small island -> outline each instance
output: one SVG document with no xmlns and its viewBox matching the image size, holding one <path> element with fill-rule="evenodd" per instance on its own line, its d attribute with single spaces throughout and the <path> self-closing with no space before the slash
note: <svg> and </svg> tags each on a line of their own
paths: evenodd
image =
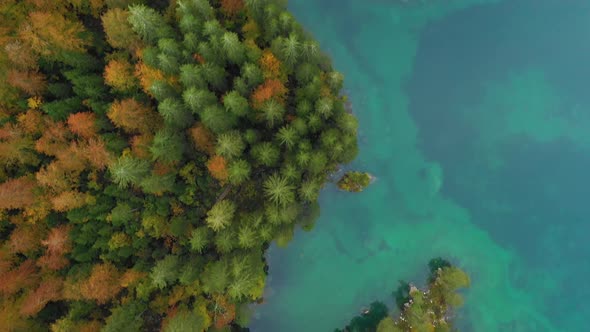
<svg viewBox="0 0 590 332">
<path fill-rule="evenodd" d="M 389 310 L 385 304 L 377 301 L 372 303 L 368 308 L 363 308 L 359 316 L 353 318 L 344 329 L 336 329 L 335 332 L 351 332 L 355 331 L 372 332 L 445 331 L 453 331 L 452 321 L 454 309 L 462 305 L 464 299 L 456 291 L 470 286 L 470 280 L 467 274 L 459 268 L 453 266 L 446 260 L 439 258 L 434 258 L 429 263 L 430 274 L 427 285 L 424 289 L 420 289 L 412 284 L 401 281 L 399 287 L 393 294 L 399 313 L 395 317 L 389 314 Z"/>
<path fill-rule="evenodd" d="M 338 181 L 337 185 L 339 189 L 350 192 L 362 192 L 365 188 L 369 186 L 372 180 L 372 176 L 366 172 L 355 171 L 346 172 Z"/>
</svg>

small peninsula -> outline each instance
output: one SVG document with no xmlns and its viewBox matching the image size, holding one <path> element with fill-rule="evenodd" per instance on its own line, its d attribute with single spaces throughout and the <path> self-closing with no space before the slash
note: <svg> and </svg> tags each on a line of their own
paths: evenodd
<svg viewBox="0 0 590 332">
<path fill-rule="evenodd" d="M 470 286 L 470 280 L 467 274 L 459 268 L 453 266 L 446 260 L 436 257 L 429 262 L 430 275 L 425 289 L 420 289 L 409 283 L 401 281 L 399 287 L 393 294 L 399 313 L 395 318 L 389 314 L 389 310 L 385 304 L 377 301 L 372 303 L 368 308 L 364 308 L 359 316 L 353 318 L 343 330 L 338 329 L 334 332 L 350 332 L 355 331 L 374 332 L 453 331 L 453 310 L 462 305 L 464 299 L 456 291 Z"/>
</svg>

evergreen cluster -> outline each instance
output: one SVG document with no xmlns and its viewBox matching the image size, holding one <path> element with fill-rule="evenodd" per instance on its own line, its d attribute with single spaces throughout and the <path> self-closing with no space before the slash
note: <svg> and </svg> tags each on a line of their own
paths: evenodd
<svg viewBox="0 0 590 332">
<path fill-rule="evenodd" d="M 0 331 L 223 331 L 247 325 L 247 305 L 262 298 L 266 275 L 263 254 L 271 240 L 283 246 L 290 240 L 297 224 L 309 230 L 317 213 L 318 193 L 338 164 L 350 162 L 356 155 L 356 119 L 344 109 L 344 97 L 340 95 L 343 79 L 320 50 L 317 42 L 302 29 L 280 0 L 4 0 L 0 6 L 0 282 Z"/>
</svg>

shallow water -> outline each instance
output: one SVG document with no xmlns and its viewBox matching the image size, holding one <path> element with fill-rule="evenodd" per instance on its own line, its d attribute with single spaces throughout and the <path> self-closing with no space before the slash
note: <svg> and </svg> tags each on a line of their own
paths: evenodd
<svg viewBox="0 0 590 332">
<path fill-rule="evenodd" d="M 472 286 L 465 294 L 466 302 L 457 319 L 462 331 L 586 331 L 590 309 L 586 304 L 590 289 L 586 282 L 590 274 L 588 223 L 590 189 L 586 170 L 590 169 L 590 64 L 590 1 L 524 0 L 515 1 L 469 0 L 426 1 L 290 0 L 290 8 L 333 57 L 336 68 L 345 74 L 350 97 L 360 122 L 361 154 L 350 167 L 374 173 L 378 180 L 366 191 L 357 195 L 338 192 L 330 185 L 321 196 L 322 215 L 312 233 L 299 232 L 287 249 L 272 248 L 269 254 L 270 273 L 264 305 L 259 306 L 250 328 L 254 331 L 329 331 L 342 326 L 364 306 L 375 299 L 389 300 L 398 280 L 423 281 L 429 258 L 443 255 L 471 274 Z"/>
</svg>

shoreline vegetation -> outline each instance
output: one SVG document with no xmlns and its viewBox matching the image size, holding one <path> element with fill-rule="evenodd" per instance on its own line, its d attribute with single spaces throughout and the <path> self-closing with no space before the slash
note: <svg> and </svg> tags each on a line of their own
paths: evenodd
<svg viewBox="0 0 590 332">
<path fill-rule="evenodd" d="M 359 316 L 354 317 L 344 329 L 336 329 L 335 332 L 352 332 L 356 331 L 371 332 L 407 332 L 416 331 L 420 332 L 433 331 L 441 332 L 446 331 L 456 331 L 453 327 L 453 318 L 454 310 L 461 306 L 463 302 L 463 298 L 457 291 L 470 286 L 470 280 L 467 274 L 459 268 L 453 266 L 447 261 L 441 258 L 435 258 L 428 263 L 430 273 L 426 287 L 422 290 L 410 283 L 400 280 L 400 287 L 392 294 L 396 304 L 398 314 L 394 316 L 383 302 L 375 301 L 367 308 L 363 308 Z"/>
<path fill-rule="evenodd" d="M 0 331 L 170 331 L 240 331 L 248 326 L 249 304 L 262 300 L 267 268 L 263 254 L 273 240 L 281 247 L 290 242 L 296 226 L 309 230 L 319 214 L 318 194 L 338 165 L 349 163 L 357 156 L 357 121 L 345 104 L 342 75 L 333 69 L 329 57 L 322 53 L 318 44 L 287 11 L 285 0 L 6 0 L 0 7 L 0 256 Z"/>
</svg>

